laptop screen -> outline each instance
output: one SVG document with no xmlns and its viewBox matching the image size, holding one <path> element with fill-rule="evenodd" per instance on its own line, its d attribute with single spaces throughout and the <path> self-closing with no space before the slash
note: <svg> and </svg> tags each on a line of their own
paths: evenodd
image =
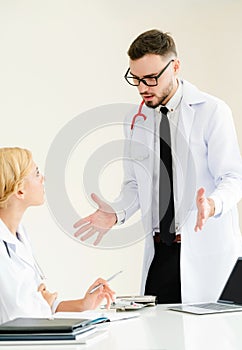
<svg viewBox="0 0 242 350">
<path fill-rule="evenodd" d="M 242 306 L 242 258 L 239 258 L 236 263 L 226 284 L 219 299 L 220 302 L 226 302 L 230 303 L 241 304 Z"/>
</svg>

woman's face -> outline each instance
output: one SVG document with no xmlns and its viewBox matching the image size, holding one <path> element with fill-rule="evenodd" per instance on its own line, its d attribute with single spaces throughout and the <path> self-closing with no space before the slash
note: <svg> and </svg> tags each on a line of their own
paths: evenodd
<svg viewBox="0 0 242 350">
<path fill-rule="evenodd" d="M 32 170 L 31 171 L 29 175 L 25 177 L 23 184 L 23 188 L 22 191 L 24 195 L 24 199 L 26 204 L 26 206 L 35 206 L 43 204 L 45 199 L 44 192 L 44 177 L 40 172 L 36 164 L 33 162 Z"/>
</svg>

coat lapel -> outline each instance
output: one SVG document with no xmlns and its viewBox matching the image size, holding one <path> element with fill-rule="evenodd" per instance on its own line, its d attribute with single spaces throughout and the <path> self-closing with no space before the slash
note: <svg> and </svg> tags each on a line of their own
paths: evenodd
<svg viewBox="0 0 242 350">
<path fill-rule="evenodd" d="M 181 103 L 176 142 L 176 172 L 177 194 L 177 218 L 180 225 L 182 226 L 194 203 L 197 188 L 196 181 L 196 171 L 191 150 L 190 136 L 193 129 L 193 124 L 195 116 L 195 106 L 204 102 L 204 97 L 201 92 L 188 82 L 184 81 L 183 84 L 183 97 Z"/>
<path fill-rule="evenodd" d="M 22 240 L 23 241 L 19 241 L 9 230 L 2 220 L 0 220 L 0 240 L 5 241 L 8 245 L 10 249 L 10 256 L 11 254 L 11 250 L 15 255 L 26 263 L 32 266 L 34 265 L 34 260 L 32 254 L 30 245 L 27 238 L 21 225 L 19 226 L 18 231 Z"/>
</svg>

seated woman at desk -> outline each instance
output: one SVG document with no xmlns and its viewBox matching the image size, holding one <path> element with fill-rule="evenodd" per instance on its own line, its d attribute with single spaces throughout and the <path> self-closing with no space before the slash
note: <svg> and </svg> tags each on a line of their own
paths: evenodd
<svg viewBox="0 0 242 350">
<path fill-rule="evenodd" d="M 44 177 L 39 171 L 32 158 L 31 152 L 25 149 L 17 148 L 0 148 L 0 323 L 7 321 L 16 317 L 50 317 L 52 313 L 59 311 L 80 311 L 96 308 L 105 298 L 109 306 L 114 297 L 114 293 L 109 287 L 106 281 L 99 278 L 94 283 L 88 290 L 83 299 L 61 301 L 57 299 L 57 293 L 50 293 L 43 282 L 43 277 L 33 255 L 28 236 L 21 223 L 22 217 L 27 207 L 41 205 L 44 201 Z M 102 284 L 102 286 L 94 292 L 90 294 L 90 290 L 98 284 Z"/>
</svg>

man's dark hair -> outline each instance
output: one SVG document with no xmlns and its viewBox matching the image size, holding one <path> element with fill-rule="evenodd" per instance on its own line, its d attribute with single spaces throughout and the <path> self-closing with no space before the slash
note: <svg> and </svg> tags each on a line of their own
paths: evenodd
<svg viewBox="0 0 242 350">
<path fill-rule="evenodd" d="M 128 54 L 131 60 L 135 60 L 140 58 L 147 54 L 154 54 L 164 56 L 174 55 L 177 56 L 176 46 L 174 41 L 172 37 L 168 33 L 164 33 L 158 30 L 154 29 L 145 32 L 139 35 L 133 42 L 128 50 Z"/>
</svg>

